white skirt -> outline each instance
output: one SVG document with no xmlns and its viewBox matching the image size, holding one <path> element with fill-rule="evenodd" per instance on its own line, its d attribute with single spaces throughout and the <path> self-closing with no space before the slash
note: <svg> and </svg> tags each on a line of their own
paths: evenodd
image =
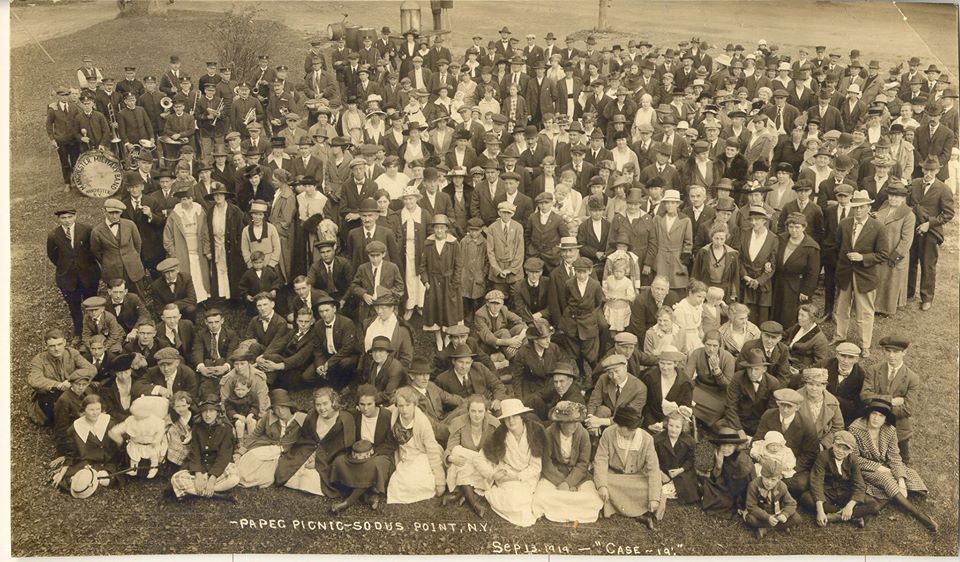
<svg viewBox="0 0 960 562">
<path fill-rule="evenodd" d="M 603 502 L 599 496 L 593 481 L 588 479 L 580 485 L 577 491 L 561 491 L 547 479 L 541 479 L 536 488 L 533 500 L 533 510 L 535 514 L 544 516 L 551 521 L 563 523 L 567 522 L 592 523 L 598 521 L 599 513 L 603 506 Z"/>
<path fill-rule="evenodd" d="M 263 488 L 269 487 L 274 484 L 275 472 L 283 449 L 277 445 L 266 445 L 249 450 L 240 457 L 236 464 L 240 477 L 239 486 L 246 488 L 258 487 Z"/>
<path fill-rule="evenodd" d="M 302 491 L 319 496 L 324 496 L 322 489 L 322 481 L 319 473 L 313 466 L 306 468 L 312 457 L 307 460 L 289 480 L 285 484 L 286 487 Z"/>
<path fill-rule="evenodd" d="M 409 310 L 418 307 L 423 307 L 425 296 L 425 287 L 417 273 L 415 261 L 415 241 L 409 238 L 406 242 L 405 279 L 404 279 L 408 296 L 406 303 L 406 309 Z"/>
<path fill-rule="evenodd" d="M 197 304 L 206 301 L 210 296 L 204 284 L 204 278 L 200 260 L 200 255 L 196 253 L 189 253 L 189 259 L 190 273 L 197 299 Z"/>
<path fill-rule="evenodd" d="M 429 458 L 425 453 L 419 453 L 405 458 L 398 463 L 395 471 L 391 477 L 387 489 L 387 504 L 408 504 L 423 501 L 434 497 L 436 493 L 436 481 L 430 465 Z"/>
<path fill-rule="evenodd" d="M 473 451 L 457 444 L 451 453 L 455 454 L 459 454 L 467 458 L 466 463 L 461 467 L 452 463 L 447 467 L 446 480 L 449 491 L 454 491 L 457 486 L 466 485 L 476 488 L 482 486 L 483 479 L 476 470 L 474 464 L 475 459 L 481 454 L 477 451 Z"/>
<path fill-rule="evenodd" d="M 516 526 L 527 527 L 535 524 L 540 515 L 534 512 L 534 493 L 537 487 L 537 480 L 521 481 L 513 480 L 500 485 L 495 485 L 481 493 L 486 499 L 494 511 L 503 518 Z"/>
</svg>

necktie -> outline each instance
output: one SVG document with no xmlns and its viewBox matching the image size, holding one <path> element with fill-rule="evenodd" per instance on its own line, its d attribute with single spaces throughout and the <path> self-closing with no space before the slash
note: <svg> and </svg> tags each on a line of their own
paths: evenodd
<svg viewBox="0 0 960 562">
<path fill-rule="evenodd" d="M 326 324 L 325 334 L 326 332 L 326 344 L 328 353 L 336 353 L 336 350 L 333 337 L 333 324 Z"/>
<path fill-rule="evenodd" d="M 841 221 L 846 218 L 847 213 L 847 209 L 845 207 L 841 207 L 840 215 L 840 219 Z"/>
<path fill-rule="evenodd" d="M 65 103 L 61 103 L 60 105 L 61 111 L 66 112 L 67 110 L 67 106 Z"/>
<path fill-rule="evenodd" d="M 470 383 L 469 374 L 465 374 L 461 379 L 461 383 L 463 387 L 469 389 L 470 387 Z"/>
<path fill-rule="evenodd" d="M 218 348 L 218 338 L 219 334 L 212 334 L 212 344 L 211 357 L 214 359 L 218 359 L 220 356 Z"/>
<path fill-rule="evenodd" d="M 368 242 L 372 240 L 373 236 L 373 234 L 369 231 L 365 231 L 366 237 L 366 239 Z"/>
<path fill-rule="evenodd" d="M 169 285 L 170 291 L 171 293 L 175 293 L 175 283 L 170 283 Z"/>
<path fill-rule="evenodd" d="M 379 269 L 378 267 L 374 267 L 372 271 L 374 283 L 375 283 L 374 289 L 376 290 L 377 278 Z"/>
<path fill-rule="evenodd" d="M 863 222 L 856 220 L 854 226 L 852 240 L 855 245 L 863 226 Z"/>
<path fill-rule="evenodd" d="M 617 385 L 615 393 L 615 407 L 619 400 L 621 393 L 621 387 Z"/>
<path fill-rule="evenodd" d="M 63 229 L 66 237 L 71 248 L 73 248 L 73 239 L 72 232 L 70 227 L 68 227 Z"/>
<path fill-rule="evenodd" d="M 782 128 L 782 109 L 778 107 L 775 123 L 776 127 L 778 130 Z"/>
</svg>

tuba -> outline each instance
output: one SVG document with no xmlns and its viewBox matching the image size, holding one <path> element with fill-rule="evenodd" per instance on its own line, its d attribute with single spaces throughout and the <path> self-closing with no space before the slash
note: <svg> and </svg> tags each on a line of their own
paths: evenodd
<svg viewBox="0 0 960 562">
<path fill-rule="evenodd" d="M 160 101 L 160 105 L 163 109 L 168 111 L 172 108 L 173 104 L 173 99 L 168 96 L 164 96 Z"/>
</svg>

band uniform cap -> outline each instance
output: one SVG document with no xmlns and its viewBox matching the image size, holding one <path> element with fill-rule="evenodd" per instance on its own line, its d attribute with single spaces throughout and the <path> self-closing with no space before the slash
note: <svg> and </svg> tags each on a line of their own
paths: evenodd
<svg viewBox="0 0 960 562">
<path fill-rule="evenodd" d="M 773 392 L 775 401 L 778 403 L 788 403 L 797 406 L 804 401 L 804 396 L 794 389 L 786 388 L 781 388 Z"/>
<path fill-rule="evenodd" d="M 502 291 L 496 290 L 490 290 L 485 296 L 485 302 L 498 302 L 502 304 L 505 300 L 505 297 Z"/>
<path fill-rule="evenodd" d="M 613 353 L 604 358 L 599 364 L 598 367 L 601 372 L 606 372 L 620 366 L 626 366 L 628 362 L 626 357 L 617 353 Z"/>
</svg>

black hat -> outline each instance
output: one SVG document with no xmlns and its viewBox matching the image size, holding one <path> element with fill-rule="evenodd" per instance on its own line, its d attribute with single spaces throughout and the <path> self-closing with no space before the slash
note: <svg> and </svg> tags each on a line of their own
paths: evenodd
<svg viewBox="0 0 960 562">
<path fill-rule="evenodd" d="M 731 428 L 722 427 L 717 430 L 717 436 L 709 439 L 710 442 L 716 445 L 731 444 L 738 445 L 745 442 L 746 438 L 741 437 L 737 431 Z"/>
<path fill-rule="evenodd" d="M 892 406 L 890 402 L 884 399 L 879 398 L 875 398 L 868 403 L 864 410 L 864 418 L 868 417 L 870 413 L 875 411 L 884 414 L 889 425 L 894 426 L 896 425 L 896 417 L 892 410 Z"/>
<path fill-rule="evenodd" d="M 112 372 L 116 372 L 130 370 L 136 355 L 133 353 L 126 353 L 114 357 L 112 361 L 110 361 L 108 367 Z"/>
<path fill-rule="evenodd" d="M 629 429 L 636 429 L 641 427 L 643 419 L 640 412 L 633 408 L 628 406 L 624 406 L 617 409 L 613 416 L 612 422 L 619 426 L 628 428 Z"/>
</svg>

